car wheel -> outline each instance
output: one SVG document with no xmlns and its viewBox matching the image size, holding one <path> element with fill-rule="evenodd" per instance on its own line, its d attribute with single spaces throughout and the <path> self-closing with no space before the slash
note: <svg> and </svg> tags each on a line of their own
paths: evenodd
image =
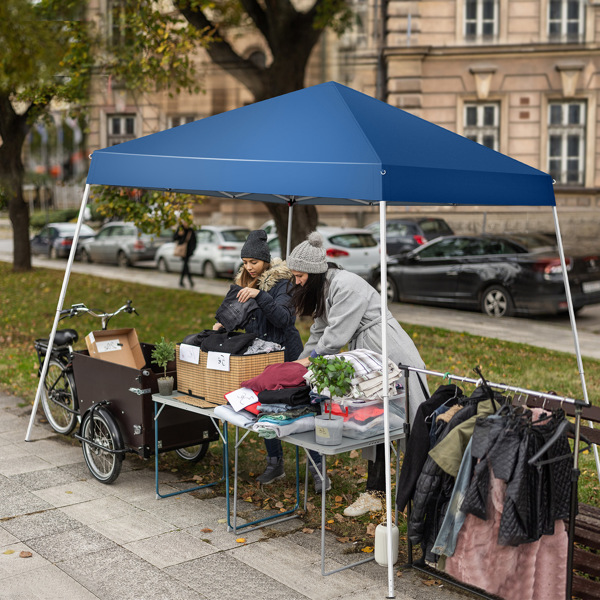
<svg viewBox="0 0 600 600">
<path fill-rule="evenodd" d="M 169 271 L 168 265 L 166 261 L 162 256 L 158 261 L 158 263 L 157 267 L 160 272 L 168 273 Z"/>
<path fill-rule="evenodd" d="M 124 268 L 128 267 L 131 265 L 130 261 L 126 255 L 124 251 L 119 251 L 117 255 L 117 263 L 119 267 Z"/>
<path fill-rule="evenodd" d="M 491 317 L 498 318 L 512 316 L 514 313 L 514 303 L 508 291 L 502 285 L 492 285 L 486 289 L 482 295 L 481 302 L 481 309 L 483 313 Z"/>
<path fill-rule="evenodd" d="M 216 269 L 213 263 L 209 261 L 208 261 L 204 263 L 203 268 L 203 277 L 207 278 L 208 279 L 213 279 L 217 277 L 217 274 Z"/>
<path fill-rule="evenodd" d="M 93 262 L 89 253 L 86 249 L 82 249 L 81 254 L 81 262 L 89 264 Z"/>
<path fill-rule="evenodd" d="M 397 302 L 399 299 L 399 295 L 397 287 L 395 283 L 392 279 L 388 278 L 387 281 L 387 298 L 388 302 Z M 375 285 L 376 290 L 381 294 L 381 282 L 382 281 L 378 280 Z"/>
</svg>

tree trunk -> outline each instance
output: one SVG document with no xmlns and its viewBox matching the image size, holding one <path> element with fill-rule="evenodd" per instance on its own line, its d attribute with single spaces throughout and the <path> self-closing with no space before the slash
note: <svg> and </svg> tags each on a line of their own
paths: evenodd
<svg viewBox="0 0 600 600">
<path fill-rule="evenodd" d="M 26 116 L 15 113 L 6 95 L 0 94 L 0 133 L 3 143 L 0 147 L 0 185 L 6 194 L 8 201 L 9 214 L 13 231 L 13 271 L 22 272 L 31 270 L 31 253 L 29 237 L 29 207 L 24 199 L 22 185 L 23 187 L 24 169 L 21 157 L 24 142 L 29 129 Z"/>
</svg>

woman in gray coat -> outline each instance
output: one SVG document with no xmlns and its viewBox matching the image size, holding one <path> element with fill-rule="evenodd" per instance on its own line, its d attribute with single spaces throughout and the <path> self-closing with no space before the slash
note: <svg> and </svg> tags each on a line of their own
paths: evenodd
<svg viewBox="0 0 600 600">
<path fill-rule="evenodd" d="M 287 265 L 294 276 L 296 285 L 291 295 L 297 315 L 314 317 L 309 338 L 298 360 L 308 366 L 310 356 L 337 354 L 347 345 L 349 350 L 362 348 L 381 353 L 382 324 L 380 295 L 371 285 L 358 275 L 341 269 L 333 263 L 328 263 L 323 244 L 323 239 L 319 233 L 313 231 L 308 238 L 293 250 L 287 260 Z M 357 516 L 382 509 L 380 494 L 385 491 L 385 469 L 383 447 L 378 445 L 374 461 L 369 460 L 367 490 L 343 512 L 347 516 Z M 388 346 L 388 358 L 398 364 L 421 368 L 425 366 L 411 337 L 405 332 L 391 313 L 387 311 L 386 319 Z M 412 385 L 410 396 L 410 413 L 414 415 L 419 404 L 426 399 L 427 390 L 425 376 L 419 376 L 423 385 Z"/>
</svg>

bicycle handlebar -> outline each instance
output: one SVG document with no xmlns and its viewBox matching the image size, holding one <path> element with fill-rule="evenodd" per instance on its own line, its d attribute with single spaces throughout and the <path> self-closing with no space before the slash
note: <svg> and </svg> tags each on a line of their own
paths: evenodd
<svg viewBox="0 0 600 600">
<path fill-rule="evenodd" d="M 60 315 L 61 320 L 68 317 L 70 318 L 78 316 L 81 314 L 89 314 L 94 317 L 100 318 L 102 321 L 102 328 L 105 330 L 109 320 L 113 317 L 122 312 L 133 313 L 139 316 L 136 310 L 132 305 L 132 300 L 128 300 L 125 305 L 122 306 L 113 313 L 101 312 L 97 312 L 89 308 L 84 303 L 79 303 L 73 304 L 70 308 L 61 310 Z"/>
</svg>

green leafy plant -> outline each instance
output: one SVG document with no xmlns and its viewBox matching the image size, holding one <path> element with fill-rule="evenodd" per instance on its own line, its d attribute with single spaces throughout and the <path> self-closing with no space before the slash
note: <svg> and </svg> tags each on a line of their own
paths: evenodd
<svg viewBox="0 0 600 600">
<path fill-rule="evenodd" d="M 175 359 L 175 344 L 172 342 L 166 341 L 163 336 L 160 341 L 156 343 L 154 349 L 152 350 L 151 357 L 156 364 L 164 369 L 164 377 L 167 377 L 167 363 Z"/>
<path fill-rule="evenodd" d="M 342 357 L 336 356 L 332 358 L 328 358 L 324 356 L 319 356 L 315 357 L 310 357 L 308 369 L 311 375 L 311 381 L 320 395 L 327 388 L 331 398 L 344 396 L 348 394 L 352 387 L 352 381 L 355 371 L 353 365 Z M 329 415 L 331 419 L 331 410 L 329 410 Z"/>
</svg>

